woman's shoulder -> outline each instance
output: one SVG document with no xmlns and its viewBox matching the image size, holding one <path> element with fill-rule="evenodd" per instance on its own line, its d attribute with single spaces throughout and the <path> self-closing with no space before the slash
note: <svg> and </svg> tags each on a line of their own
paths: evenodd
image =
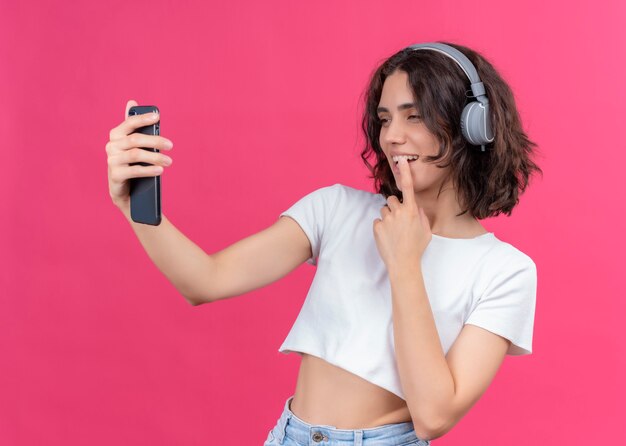
<svg viewBox="0 0 626 446">
<path fill-rule="evenodd" d="M 327 186 L 334 192 L 349 197 L 357 201 L 369 202 L 379 200 L 385 201 L 383 196 L 380 194 L 358 188 L 341 183 L 336 183 L 331 186 Z"/>
<path fill-rule="evenodd" d="M 319 187 L 311 191 L 308 195 L 312 196 L 322 197 L 327 200 L 331 200 L 339 206 L 344 208 L 350 206 L 366 208 L 374 204 L 384 204 L 385 200 L 382 195 L 354 187 L 341 183 L 334 183 L 334 184 Z"/>
<path fill-rule="evenodd" d="M 488 260 L 491 265 L 497 269 L 503 268 L 508 269 L 512 267 L 519 268 L 525 268 L 536 269 L 536 265 L 533 259 L 523 250 L 509 242 L 506 241 L 494 235 L 494 243 L 493 247 L 489 252 Z"/>
</svg>

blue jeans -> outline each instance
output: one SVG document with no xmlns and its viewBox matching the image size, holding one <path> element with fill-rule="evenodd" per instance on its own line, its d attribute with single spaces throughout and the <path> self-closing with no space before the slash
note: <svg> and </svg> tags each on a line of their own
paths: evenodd
<svg viewBox="0 0 626 446">
<path fill-rule="evenodd" d="M 269 432 L 268 437 L 263 446 L 273 446 L 277 445 L 292 446 L 430 446 L 430 441 L 418 439 L 411 422 L 388 424 L 373 428 L 349 430 L 337 429 L 333 426 L 325 425 L 311 425 L 298 418 L 290 409 L 290 405 L 293 395 L 286 400 L 283 412 L 274 428 Z"/>
</svg>

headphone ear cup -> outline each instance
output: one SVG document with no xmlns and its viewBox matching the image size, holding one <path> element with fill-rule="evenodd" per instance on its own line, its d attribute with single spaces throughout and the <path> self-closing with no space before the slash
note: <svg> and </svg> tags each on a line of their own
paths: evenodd
<svg viewBox="0 0 626 446">
<path fill-rule="evenodd" d="M 465 106 L 462 113 L 460 126 L 463 135 L 470 144 L 477 145 L 484 145 L 493 141 L 494 137 L 491 127 L 489 115 L 489 104 L 482 104 L 477 101 L 473 101 Z"/>
<path fill-rule="evenodd" d="M 469 131 L 468 117 L 469 111 L 471 107 L 475 102 L 466 105 L 463 110 L 460 121 L 460 125 L 461 131 L 466 141 L 474 145 L 476 144 L 472 138 Z"/>
</svg>

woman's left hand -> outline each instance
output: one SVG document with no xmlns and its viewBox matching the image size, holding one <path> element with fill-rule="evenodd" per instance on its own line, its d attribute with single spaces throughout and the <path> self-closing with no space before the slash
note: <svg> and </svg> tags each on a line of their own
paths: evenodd
<svg viewBox="0 0 626 446">
<path fill-rule="evenodd" d="M 373 223 L 373 229 L 378 251 L 388 270 L 403 268 L 421 268 L 421 258 L 432 237 L 429 221 L 422 208 L 418 206 L 415 200 L 411 171 L 406 158 L 401 158 L 399 162 L 401 190 L 403 199 L 402 204 L 396 196 L 389 196 L 386 205 L 382 207 L 381 212 L 382 219 L 376 218 Z"/>
</svg>

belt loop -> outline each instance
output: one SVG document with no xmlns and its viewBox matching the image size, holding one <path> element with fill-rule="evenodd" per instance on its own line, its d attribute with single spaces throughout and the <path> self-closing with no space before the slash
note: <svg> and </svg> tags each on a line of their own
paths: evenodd
<svg viewBox="0 0 626 446">
<path fill-rule="evenodd" d="M 355 430 L 354 441 L 354 446 L 362 446 L 363 431 L 361 430 Z"/>
<path fill-rule="evenodd" d="M 291 418 L 291 414 L 286 414 L 286 416 L 281 420 L 281 424 L 279 425 L 278 436 L 277 441 L 278 439 L 279 444 L 283 444 L 285 436 L 286 436 L 286 428 L 290 418 Z"/>
<path fill-rule="evenodd" d="M 290 405 L 292 398 L 293 400 L 293 395 L 286 400 L 283 412 L 278 422 L 277 437 L 278 442 L 282 445 L 284 441 L 284 437 L 286 436 L 286 428 L 289 421 L 291 417 Z"/>
</svg>

